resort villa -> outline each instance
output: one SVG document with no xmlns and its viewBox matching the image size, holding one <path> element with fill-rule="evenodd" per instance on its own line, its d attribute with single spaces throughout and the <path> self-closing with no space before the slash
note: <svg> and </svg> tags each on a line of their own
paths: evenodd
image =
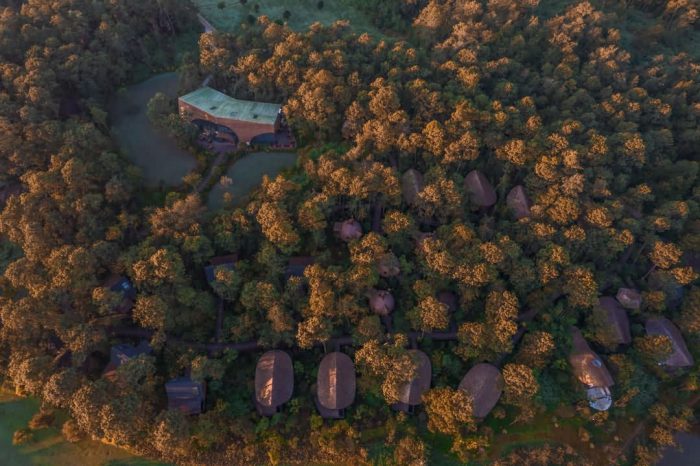
<svg viewBox="0 0 700 466">
<path fill-rule="evenodd" d="M 295 142 L 286 124 L 279 104 L 267 103 L 235 99 L 223 93 L 209 87 L 203 87 L 178 98 L 178 106 L 180 115 L 198 126 L 200 130 L 200 143 L 204 143 L 208 148 L 217 151 L 224 151 L 233 149 L 240 143 L 270 145 L 274 147 L 295 147 Z"/>
</svg>

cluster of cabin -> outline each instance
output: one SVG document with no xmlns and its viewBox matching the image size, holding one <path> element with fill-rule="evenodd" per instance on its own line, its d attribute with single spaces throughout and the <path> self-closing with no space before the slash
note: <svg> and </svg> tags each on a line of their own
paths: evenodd
<svg viewBox="0 0 700 466">
<path fill-rule="evenodd" d="M 356 387 L 355 368 L 350 356 L 336 350 L 321 359 L 313 395 L 318 411 L 325 419 L 343 418 L 345 410 L 354 402 Z M 292 397 L 294 386 L 294 372 L 290 354 L 278 349 L 268 351 L 259 358 L 255 372 L 254 405 L 262 416 L 272 416 Z M 581 384 L 592 408 L 601 411 L 609 409 L 613 402 L 611 390 L 614 381 L 604 362 L 588 343 L 578 328 L 572 327 L 571 332 L 572 343 L 569 359 L 573 374 Z M 499 400 L 503 387 L 503 378 L 497 366 L 479 362 L 466 373 L 458 387 L 473 399 L 473 413 L 476 418 L 485 418 Z M 613 341 L 619 348 L 631 343 L 630 325 L 627 310 L 640 310 L 642 303 L 641 293 L 631 288 L 620 288 L 615 296 L 602 296 L 599 302 Z M 423 393 L 431 387 L 432 370 L 429 356 L 417 349 L 409 349 L 416 366 L 415 377 L 400 387 L 398 400 L 393 409 L 410 412 L 421 403 Z M 207 385 L 183 375 L 165 384 L 169 407 L 190 414 L 200 413 L 204 408 Z M 661 317 L 648 318 L 645 326 L 647 335 L 662 335 L 669 338 L 673 351 L 661 364 L 670 370 L 692 366 L 693 359 L 678 328 L 668 319 Z M 497 202 L 497 194 L 482 172 L 475 170 L 466 175 L 465 185 L 470 201 L 480 208 L 489 208 Z M 368 308 L 382 319 L 388 333 L 392 331 L 390 318 L 397 302 L 389 289 L 371 289 L 366 292 Z M 147 344 L 137 346 L 119 345 L 113 348 L 109 364 L 104 375 L 111 378 L 118 367 L 129 359 L 151 351 Z M 117 309 L 120 313 L 132 306 L 136 296 L 136 290 L 126 277 L 112 276 L 103 285 L 122 297 Z M 423 188 L 423 176 L 412 168 L 402 175 L 402 190 L 405 202 L 410 205 L 416 203 Z M 511 189 L 506 198 L 507 204 L 517 219 L 529 217 L 531 205 L 524 188 L 518 185 Z M 350 218 L 333 224 L 333 234 L 341 241 L 348 243 L 359 240 L 364 234 L 363 227 L 357 220 Z M 214 257 L 204 269 L 205 280 L 213 285 L 217 278 L 217 269 L 235 270 L 237 255 Z M 401 272 L 399 260 L 391 251 L 376 259 L 377 274 L 385 278 L 397 277 Z M 284 271 L 285 279 L 303 277 L 305 269 L 316 261 L 311 256 L 297 256 L 289 259 Z M 436 294 L 437 299 L 453 313 L 458 307 L 457 295 L 445 290 Z M 416 244 L 420 250 L 434 233 L 426 232 L 417 235 Z"/>
</svg>

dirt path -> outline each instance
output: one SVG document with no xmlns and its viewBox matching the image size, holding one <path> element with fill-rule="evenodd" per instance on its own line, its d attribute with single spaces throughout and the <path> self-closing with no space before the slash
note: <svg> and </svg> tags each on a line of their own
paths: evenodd
<svg viewBox="0 0 700 466">
<path fill-rule="evenodd" d="M 217 29 L 207 20 L 202 15 L 198 13 L 197 18 L 202 26 L 203 26 L 205 34 L 206 33 L 210 33 L 217 32 Z"/>
<path fill-rule="evenodd" d="M 222 164 L 223 164 L 227 157 L 228 153 L 222 153 L 224 152 L 218 154 L 217 158 L 216 158 L 207 174 L 198 184 L 194 190 L 195 193 L 200 194 L 202 191 L 209 183 L 214 174 L 215 169 Z"/>
</svg>

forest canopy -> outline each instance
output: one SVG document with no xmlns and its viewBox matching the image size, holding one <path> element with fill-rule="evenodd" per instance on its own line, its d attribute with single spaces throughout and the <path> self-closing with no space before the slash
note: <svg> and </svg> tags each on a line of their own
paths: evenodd
<svg viewBox="0 0 700 466">
<path fill-rule="evenodd" d="M 20 393 L 40 398 L 45 407 L 67 411 L 71 430 L 152 456 L 186 464 L 304 464 L 344 459 L 359 464 L 433 464 L 445 458 L 496 460 L 510 430 L 558 423 L 575 438 L 546 437 L 548 445 L 510 451 L 498 464 L 570 464 L 613 456 L 639 465 L 653 463 L 660 448 L 673 444 L 673 432 L 689 429 L 698 392 L 698 370 L 692 358 L 700 356 L 700 63 L 678 36 L 699 37 L 698 3 L 691 1 L 571 1 L 558 10 L 535 0 L 394 0 L 381 3 L 376 26 L 388 32 L 383 39 L 353 30 L 346 20 L 295 32 L 281 20 L 260 15 L 233 32 L 202 33 L 196 54 L 186 54 L 180 64 L 181 93 L 195 90 L 206 76 L 210 86 L 235 98 L 279 103 L 299 145 L 295 168 L 263 182 L 246 203 L 208 210 L 202 196 L 182 184 L 155 203 L 138 170 L 128 162 L 111 137 L 107 102 L 117 88 L 175 64 L 174 38 L 197 27 L 195 7 L 184 1 L 28 0 L 0 8 L 0 181 L 9 194 L 0 214 L 0 232 L 9 252 L 0 285 L 0 375 Z M 317 410 L 320 362 L 330 350 L 349 354 L 358 372 L 356 396 L 341 420 L 322 419 Z M 293 396 L 270 418 L 256 414 L 257 358 L 270 349 L 284 349 L 292 358 Z M 186 375 L 206 392 L 205 412 L 191 417 L 168 407 L 165 383 Z M 148 341 L 149 350 L 106 372 L 113 346 Z M 420 384 L 427 367 L 427 386 L 412 414 L 392 411 Z M 596 412 L 589 388 L 605 388 L 612 405 Z M 125 282 L 134 287 L 127 312 L 117 312 L 125 297 L 111 285 Z M 629 419 L 645 422 L 645 437 L 626 442 L 637 424 Z M 187 125 L 175 113 L 167 120 L 175 133 Z M 495 389 L 481 392 L 474 381 L 488 379 Z M 355 7 L 367 11 L 370 2 L 356 0 Z M 593 375 L 580 368 L 592 358 Z M 450 437 L 444 452 L 435 440 Z"/>
</svg>

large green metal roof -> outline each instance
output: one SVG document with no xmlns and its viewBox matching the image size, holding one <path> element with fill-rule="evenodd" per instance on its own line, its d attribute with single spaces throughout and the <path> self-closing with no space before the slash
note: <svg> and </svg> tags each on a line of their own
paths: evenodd
<svg viewBox="0 0 700 466">
<path fill-rule="evenodd" d="M 277 104 L 249 101 L 236 99 L 209 87 L 203 87 L 179 98 L 180 100 L 199 109 L 200 110 L 218 118 L 229 118 L 248 122 L 264 124 L 274 124 L 281 109 L 281 105 Z"/>
</svg>

